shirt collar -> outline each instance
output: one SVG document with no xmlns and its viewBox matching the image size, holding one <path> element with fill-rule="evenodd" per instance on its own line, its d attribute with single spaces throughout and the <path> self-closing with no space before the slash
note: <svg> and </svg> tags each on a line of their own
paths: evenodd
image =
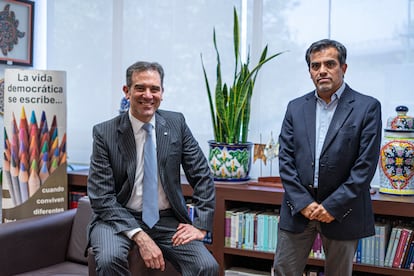
<svg viewBox="0 0 414 276">
<path fill-rule="evenodd" d="M 337 91 L 333 94 L 332 94 L 331 98 L 331 102 L 332 102 L 336 99 L 338 99 L 339 100 L 343 93 L 345 89 L 346 84 L 345 83 L 344 81 Z M 315 96 L 318 100 L 322 100 L 318 95 L 316 90 L 315 88 L 315 93 L 314 91 Z"/>
<path fill-rule="evenodd" d="M 140 131 L 142 127 L 145 123 L 135 118 L 131 113 L 130 108 L 128 112 L 129 119 L 131 123 L 133 130 L 134 134 L 136 134 Z M 154 127 L 155 129 L 155 116 L 153 116 L 150 121 L 149 123 L 151 123 Z"/>
</svg>

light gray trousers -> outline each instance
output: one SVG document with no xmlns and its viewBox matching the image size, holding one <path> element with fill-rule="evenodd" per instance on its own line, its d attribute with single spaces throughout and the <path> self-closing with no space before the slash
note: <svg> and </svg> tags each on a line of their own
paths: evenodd
<svg viewBox="0 0 414 276">
<path fill-rule="evenodd" d="M 274 275 L 287 276 L 302 276 L 313 244 L 318 232 L 319 232 L 322 238 L 323 247 L 325 254 L 325 266 L 324 268 L 325 276 L 351 276 L 352 274 L 353 261 L 357 247 L 358 240 L 331 240 L 322 235 L 320 231 L 320 223 L 316 221 L 311 221 L 303 233 L 292 233 L 279 229 L 278 233 L 277 246 L 274 261 Z"/>
</svg>

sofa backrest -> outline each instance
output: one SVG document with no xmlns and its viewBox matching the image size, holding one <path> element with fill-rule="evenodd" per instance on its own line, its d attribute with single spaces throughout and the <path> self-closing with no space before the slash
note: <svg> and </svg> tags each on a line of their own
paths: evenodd
<svg viewBox="0 0 414 276">
<path fill-rule="evenodd" d="M 67 259 L 78 263 L 87 264 L 87 258 L 85 255 L 87 244 L 87 226 L 91 219 L 92 214 L 92 210 L 90 204 L 89 197 L 85 196 L 81 198 L 80 197 L 79 201 L 76 214 L 73 223 L 71 231 L 71 238 L 68 247 L 67 255 Z"/>
</svg>

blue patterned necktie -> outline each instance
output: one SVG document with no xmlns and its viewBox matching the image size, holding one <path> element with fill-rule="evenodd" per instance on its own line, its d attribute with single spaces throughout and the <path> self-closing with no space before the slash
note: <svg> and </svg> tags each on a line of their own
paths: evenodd
<svg viewBox="0 0 414 276">
<path fill-rule="evenodd" d="M 157 167 L 156 152 L 155 147 L 152 136 L 152 130 L 153 126 L 149 123 L 145 123 L 142 128 L 147 132 L 147 134 L 144 146 L 144 167 L 143 190 L 143 204 L 142 217 L 143 221 L 147 224 L 149 228 L 153 227 L 159 219 L 158 200 L 158 186 Z"/>
</svg>

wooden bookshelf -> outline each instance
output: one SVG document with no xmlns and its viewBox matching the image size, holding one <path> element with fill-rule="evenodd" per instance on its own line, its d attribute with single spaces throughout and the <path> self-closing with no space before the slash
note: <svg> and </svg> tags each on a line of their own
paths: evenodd
<svg viewBox="0 0 414 276">
<path fill-rule="evenodd" d="M 283 195 L 283 189 L 275 187 L 270 187 L 259 185 L 253 182 L 246 185 L 224 184 L 216 184 L 216 209 L 213 239 L 214 243 L 213 252 L 221 267 L 225 269 L 235 266 L 247 258 L 256 258 L 268 261 L 263 264 L 259 264 L 263 267 L 255 267 L 255 269 L 261 269 L 269 271 L 273 261 L 274 254 L 265 252 L 224 247 L 224 232 L 225 210 L 229 209 L 235 202 L 242 203 L 253 203 L 280 206 Z M 379 194 L 377 190 L 372 196 L 373 207 L 375 215 L 382 215 L 409 218 L 414 220 L 414 197 L 406 196 L 399 196 Z M 380 275 L 409 275 L 414 276 L 414 271 L 410 270 L 375 266 L 363 264 L 354 264 L 354 272 L 369 273 Z M 309 258 L 308 265 L 323 267 L 324 261 L 320 259 Z"/>
<path fill-rule="evenodd" d="M 272 253 L 224 247 L 225 219 L 225 211 L 235 205 L 252 204 L 278 206 L 281 204 L 284 190 L 278 186 L 266 185 L 255 182 L 250 182 L 245 184 L 216 183 L 216 210 L 214 224 L 213 243 L 208 247 L 220 265 L 221 269 L 221 275 L 224 275 L 224 270 L 234 266 L 250 266 L 251 268 L 269 271 L 273 261 L 274 254 Z M 372 196 L 373 208 L 376 215 L 382 215 L 400 217 L 414 220 L 414 197 L 407 196 L 387 195 L 376 192 Z M 354 272 L 377 274 L 375 275 L 387 275 L 414 276 L 414 271 L 410 270 L 376 266 L 361 264 L 354 264 Z M 69 191 L 73 188 L 86 187 L 87 177 L 87 170 L 85 171 L 78 171 L 68 172 L 68 179 Z M 184 195 L 190 197 L 192 194 L 192 188 L 187 184 L 185 178 L 182 178 L 182 186 Z M 312 266 L 323 267 L 325 261 L 318 259 L 314 259 L 310 258 L 307 264 Z"/>
<path fill-rule="evenodd" d="M 82 170 L 77 170 L 69 171 L 67 172 L 68 176 L 68 187 L 70 192 L 71 188 L 78 187 L 83 187 L 86 189 L 87 184 L 88 170 L 89 169 L 84 169 Z"/>
<path fill-rule="evenodd" d="M 85 169 L 81 170 L 77 170 L 69 171 L 67 172 L 68 176 L 68 193 L 72 192 L 73 191 L 82 190 L 86 192 L 88 173 L 88 169 Z M 191 186 L 187 185 L 182 185 L 184 195 L 187 196 L 192 196 L 192 190 Z M 185 182 L 185 178 L 183 178 L 184 180 L 183 181 Z"/>
</svg>

